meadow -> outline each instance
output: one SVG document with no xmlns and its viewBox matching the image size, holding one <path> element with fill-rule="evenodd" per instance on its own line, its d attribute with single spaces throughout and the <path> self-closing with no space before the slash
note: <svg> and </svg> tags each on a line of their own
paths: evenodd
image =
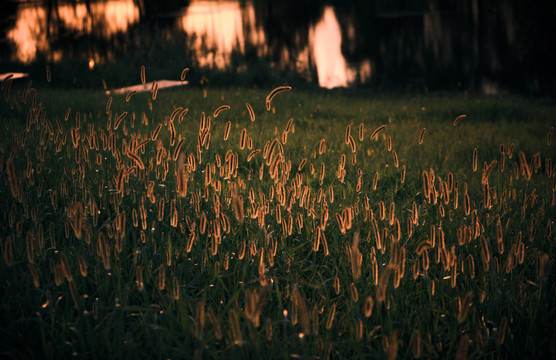
<svg viewBox="0 0 556 360">
<path fill-rule="evenodd" d="M 553 135 L 556 113 L 554 104 L 512 96 L 487 97 L 463 93 L 431 94 L 379 94 L 365 90 L 322 91 L 285 86 L 264 89 L 193 87 L 109 96 L 102 90 L 56 89 L 55 78 L 40 88 L 2 84 L 3 98 L 0 108 L 0 247 L 0 354 L 6 358 L 160 359 L 203 358 L 548 358 L 556 356 L 556 325 L 554 260 L 556 256 L 556 147 Z"/>
</svg>

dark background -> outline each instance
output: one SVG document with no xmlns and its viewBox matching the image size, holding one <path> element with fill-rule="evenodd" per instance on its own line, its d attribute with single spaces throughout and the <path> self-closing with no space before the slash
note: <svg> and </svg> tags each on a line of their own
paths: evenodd
<svg viewBox="0 0 556 360">
<path fill-rule="evenodd" d="M 165 72 L 178 73 L 186 66 L 194 69 L 189 76 L 193 83 L 205 74 L 216 85 L 228 85 L 234 83 L 263 86 L 280 79 L 317 84 L 313 60 L 309 59 L 309 70 L 301 74 L 296 70 L 295 58 L 307 46 L 309 27 L 319 21 L 325 5 L 333 6 L 342 30 L 342 52 L 348 63 L 356 64 L 367 58 L 372 63 L 372 76 L 369 81 L 359 81 L 355 86 L 385 87 L 411 89 L 446 90 L 462 89 L 483 92 L 511 92 L 537 96 L 554 96 L 556 92 L 556 72 L 554 68 L 556 29 L 556 2 L 551 0 L 471 0 L 451 1 L 429 0 L 357 0 L 351 1 L 253 0 L 256 25 L 262 27 L 269 46 L 264 54 L 246 40 L 244 51 L 235 53 L 227 69 L 219 71 L 195 68 L 197 54 L 190 48 L 191 35 L 175 31 L 175 20 L 191 2 L 184 0 L 134 0 L 140 10 L 140 20 L 126 32 L 103 38 L 100 32 L 73 33 L 57 22 L 56 9 L 61 4 L 73 1 L 52 0 L 35 2 L 2 0 L 0 7 L 0 72 L 24 70 L 32 74 L 44 71 L 44 65 L 51 62 L 48 54 L 40 54 L 33 64 L 19 64 L 15 58 L 13 46 L 6 38 L 6 33 L 14 26 L 19 6 L 43 6 L 48 12 L 46 28 L 49 47 L 63 53 L 62 61 L 51 65 L 54 71 L 59 67 L 59 85 L 97 86 L 99 77 L 115 84 L 136 82 L 137 68 L 144 64 L 157 75 L 168 76 Z M 91 54 L 102 59 L 94 73 L 78 78 L 67 73 L 84 69 Z M 98 29 L 104 25 L 93 18 L 94 27 Z M 95 0 L 82 1 L 90 7 Z"/>
</svg>

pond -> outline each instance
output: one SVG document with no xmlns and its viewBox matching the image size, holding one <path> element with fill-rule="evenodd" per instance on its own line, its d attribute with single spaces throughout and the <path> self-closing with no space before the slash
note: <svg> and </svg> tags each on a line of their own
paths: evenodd
<svg viewBox="0 0 556 360">
<path fill-rule="evenodd" d="M 172 51 L 158 50 L 161 56 L 183 56 L 192 67 L 241 73 L 248 71 L 253 61 L 264 61 L 275 71 L 284 74 L 293 73 L 300 78 L 326 88 L 382 84 L 397 84 L 406 87 L 440 89 L 477 89 L 487 93 L 496 93 L 503 88 L 532 93 L 549 93 L 555 90 L 555 72 L 548 59 L 555 55 L 549 39 L 555 35 L 556 6 L 549 1 L 539 1 L 534 8 L 523 1 L 500 1 L 488 3 L 475 0 L 448 3 L 432 0 L 424 1 L 323 1 L 217 0 L 162 1 L 132 0 L 76 1 L 49 0 L 45 1 L 9 1 L 3 5 L 4 18 L 0 27 L 2 60 L 30 64 L 40 58 L 52 63 L 73 59 L 87 62 L 90 68 L 126 57 L 134 49 L 160 48 L 160 43 L 168 43 Z M 533 21 L 541 27 L 528 26 Z"/>
</svg>

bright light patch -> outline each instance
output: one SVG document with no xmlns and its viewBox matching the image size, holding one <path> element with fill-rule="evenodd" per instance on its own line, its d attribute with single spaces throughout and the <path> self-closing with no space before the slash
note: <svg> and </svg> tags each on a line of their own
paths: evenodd
<svg viewBox="0 0 556 360">
<path fill-rule="evenodd" d="M 84 3 L 66 4 L 58 6 L 58 15 L 65 28 L 80 32 L 100 32 L 105 38 L 120 32 L 128 31 L 129 26 L 139 20 L 139 9 L 132 0 L 113 0 L 111 1 L 95 2 L 91 3 L 91 14 L 89 14 Z M 47 38 L 47 11 L 41 6 L 21 6 L 17 13 L 17 19 L 14 28 L 9 31 L 6 37 L 14 43 L 16 49 L 15 54 L 16 59 L 25 63 L 32 62 L 36 57 L 38 52 L 50 53 L 50 48 Z M 61 54 L 52 53 L 51 60 L 56 61 L 61 60 Z M 54 16 L 52 21 L 57 21 Z"/>
<path fill-rule="evenodd" d="M 341 51 L 342 33 L 338 21 L 332 6 L 325 6 L 324 13 L 322 18 L 311 31 L 310 35 L 312 39 L 312 49 L 318 75 L 319 85 L 326 88 L 343 87 L 348 86 L 347 69 L 346 62 Z"/>
<path fill-rule="evenodd" d="M 244 17 L 254 20 L 254 10 L 252 4 L 246 4 L 243 10 L 240 3 L 235 1 L 218 2 L 210 1 L 192 1 L 181 18 L 178 22 L 179 27 L 185 32 L 196 36 L 194 45 L 199 55 L 199 66 L 216 67 L 222 69 L 229 65 L 233 49 L 243 53 L 245 44 L 244 23 L 250 24 L 249 35 L 249 43 L 264 44 L 264 36 L 261 29 L 255 29 L 253 21 L 245 21 Z"/>
</svg>

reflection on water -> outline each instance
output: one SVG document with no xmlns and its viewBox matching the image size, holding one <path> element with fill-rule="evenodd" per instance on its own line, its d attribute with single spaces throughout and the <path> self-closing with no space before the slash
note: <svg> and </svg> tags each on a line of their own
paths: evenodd
<svg viewBox="0 0 556 360">
<path fill-rule="evenodd" d="M 195 36 L 194 46 L 198 57 L 199 66 L 216 67 L 223 70 L 230 64 L 232 52 L 244 53 L 246 41 L 260 49 L 260 55 L 264 55 L 264 34 L 261 28 L 255 26 L 255 15 L 252 3 L 240 5 L 239 1 L 229 1 L 221 2 L 201 0 L 202 1 L 192 1 L 178 21 L 178 28 L 190 35 Z"/>
<path fill-rule="evenodd" d="M 331 6 L 325 6 L 324 13 L 322 19 L 312 28 L 310 33 L 312 38 L 312 48 L 317 69 L 319 84 L 326 87 L 343 87 L 347 86 L 347 68 L 345 60 L 341 52 L 341 44 L 342 40 L 340 27 L 333 9 Z"/>
<path fill-rule="evenodd" d="M 262 26 L 256 24 L 254 4 L 237 1 L 223 1 L 195 0 L 182 10 L 175 21 L 177 30 L 184 32 L 193 39 L 192 44 L 199 67 L 225 69 L 229 67 L 234 53 L 240 55 L 245 53 L 246 44 L 256 49 L 257 56 L 265 56 L 268 50 Z M 325 6 L 321 20 L 309 26 L 308 48 L 299 52 L 296 69 L 300 73 L 311 73 L 310 65 L 314 63 L 319 85 L 327 88 L 344 87 L 355 81 L 358 74 L 364 82 L 370 77 L 370 61 L 365 61 L 356 68 L 347 64 L 341 51 L 342 33 L 334 9 L 330 6 Z M 108 39 L 115 34 L 125 32 L 131 26 L 139 21 L 139 9 L 133 0 L 113 0 L 109 1 L 92 3 L 89 9 L 84 3 L 60 5 L 55 11 L 56 25 L 69 32 L 91 34 Z M 15 43 L 17 59 L 23 62 L 30 62 L 36 59 L 37 52 L 48 54 L 53 62 L 61 59 L 61 53 L 50 48 L 47 33 L 54 31 L 48 28 L 47 12 L 43 6 L 25 6 L 18 10 L 16 26 L 7 35 Z M 93 69 L 95 65 L 95 59 L 90 58 L 88 68 Z M 241 66 L 238 71 L 247 70 Z M 290 51 L 284 47 L 283 52 Z M 285 53 L 284 58 L 289 58 Z"/>
<path fill-rule="evenodd" d="M 22 62 L 29 62 L 34 60 L 37 54 L 37 51 L 48 52 L 48 44 L 46 40 L 46 11 L 41 7 L 28 7 L 19 10 L 17 16 L 17 20 L 13 29 L 8 32 L 7 37 L 15 44 L 15 57 Z"/>
<path fill-rule="evenodd" d="M 250 47 L 256 49 L 257 56 L 266 56 L 268 51 L 262 26 L 257 24 L 254 6 L 252 2 L 228 1 L 193 0 L 176 19 L 176 31 L 184 32 L 193 39 L 192 43 L 198 67 L 225 69 L 229 67 L 234 53 L 240 55 L 245 53 L 246 43 Z M 357 70 L 347 65 L 341 50 L 342 34 L 335 12 L 331 6 L 326 6 L 319 22 L 310 25 L 309 32 L 308 47 L 299 53 L 296 66 L 298 73 L 310 73 L 310 67 L 314 64 L 320 86 L 329 88 L 346 86 L 355 80 Z M 114 0 L 102 2 L 92 2 L 89 10 L 84 3 L 59 5 L 53 16 L 57 21 L 56 26 L 70 32 L 81 34 L 93 34 L 98 37 L 109 38 L 118 33 L 126 32 L 128 28 L 139 21 L 139 10 L 133 0 Z M 19 61 L 28 62 L 35 60 L 38 52 L 48 55 L 50 61 L 58 61 L 61 57 L 61 52 L 51 49 L 47 34 L 54 29 L 49 29 L 47 10 L 42 6 L 27 5 L 18 9 L 16 25 L 8 34 L 8 38 L 12 40 L 16 49 L 15 56 Z M 370 61 L 364 62 L 362 78 L 367 79 L 370 74 Z M 95 61 L 92 57 L 89 61 L 89 68 L 94 69 Z M 238 71 L 246 69 L 239 66 Z M 290 51 L 284 47 L 283 52 Z"/>
<path fill-rule="evenodd" d="M 119 32 L 126 32 L 130 25 L 137 22 L 139 18 L 139 10 L 132 0 L 113 0 L 102 2 L 94 2 L 90 4 L 90 12 L 85 3 L 65 4 L 60 4 L 53 14 L 57 23 L 48 24 L 48 13 L 44 6 L 30 5 L 24 5 L 18 9 L 15 27 L 8 34 L 8 38 L 15 44 L 17 59 L 23 62 L 30 62 L 36 59 L 37 51 L 48 55 L 51 51 L 47 35 L 53 32 L 53 27 L 62 28 L 66 31 L 89 34 L 94 33 L 98 36 L 107 38 Z M 51 60 L 58 61 L 60 54 L 50 54 Z"/>
<path fill-rule="evenodd" d="M 348 66 L 341 50 L 342 40 L 342 33 L 334 9 L 330 6 L 326 6 L 321 20 L 315 26 L 310 29 L 310 42 L 314 59 L 316 65 L 319 85 L 326 88 L 345 87 L 354 82 L 357 76 L 357 74 L 364 83 L 370 76 L 370 60 L 366 60 L 361 63 L 359 67 Z"/>
<path fill-rule="evenodd" d="M 537 0 L 534 8 L 525 0 L 497 0 L 494 5 L 480 0 L 396 2 L 359 0 L 341 1 L 317 0 L 306 2 L 294 0 L 124 0 L 9 0 L 9 14 L 1 14 L 7 21 L 0 21 L 0 56 L 30 63 L 41 55 L 49 61 L 68 59 L 88 60 L 91 70 L 111 58 L 136 56 L 140 59 L 145 55 L 151 59 L 162 54 L 192 67 L 222 69 L 241 72 L 252 66 L 271 67 L 286 75 L 294 74 L 328 88 L 368 82 L 371 78 L 379 84 L 400 84 L 405 86 L 486 89 L 493 91 L 507 87 L 537 93 L 556 93 L 556 69 L 549 60 L 556 58 L 556 47 L 550 45 L 556 36 L 556 3 L 552 0 Z M 164 59 L 153 64 L 159 67 Z"/>
<path fill-rule="evenodd" d="M 90 14 L 88 13 L 86 5 L 82 3 L 60 6 L 59 9 L 59 15 L 64 27 L 74 31 L 90 33 L 94 31 L 103 36 L 108 37 L 119 32 L 124 32 L 128 29 L 130 25 L 138 21 L 139 17 L 139 10 L 132 0 L 118 0 L 96 3 L 91 3 L 90 8 Z"/>
<path fill-rule="evenodd" d="M 253 3 L 241 4 L 237 1 L 231 1 L 219 2 L 202 0 L 192 1 L 178 21 L 179 29 L 195 37 L 194 45 L 200 67 L 215 67 L 219 69 L 224 69 L 229 66 L 233 52 L 244 54 L 246 43 L 256 48 L 259 56 L 264 56 L 267 52 L 264 33 L 262 27 L 256 25 Z M 344 87 L 355 81 L 358 70 L 354 67 L 348 66 L 341 51 L 342 33 L 334 11 L 331 6 L 325 6 L 322 18 L 318 23 L 310 26 L 308 43 L 311 51 L 301 51 L 297 63 L 297 70 L 301 73 L 306 73 L 310 71 L 309 67 L 311 63 L 315 64 L 319 85 L 327 88 Z M 363 63 L 360 77 L 366 81 L 370 76 L 370 61 Z"/>
</svg>

